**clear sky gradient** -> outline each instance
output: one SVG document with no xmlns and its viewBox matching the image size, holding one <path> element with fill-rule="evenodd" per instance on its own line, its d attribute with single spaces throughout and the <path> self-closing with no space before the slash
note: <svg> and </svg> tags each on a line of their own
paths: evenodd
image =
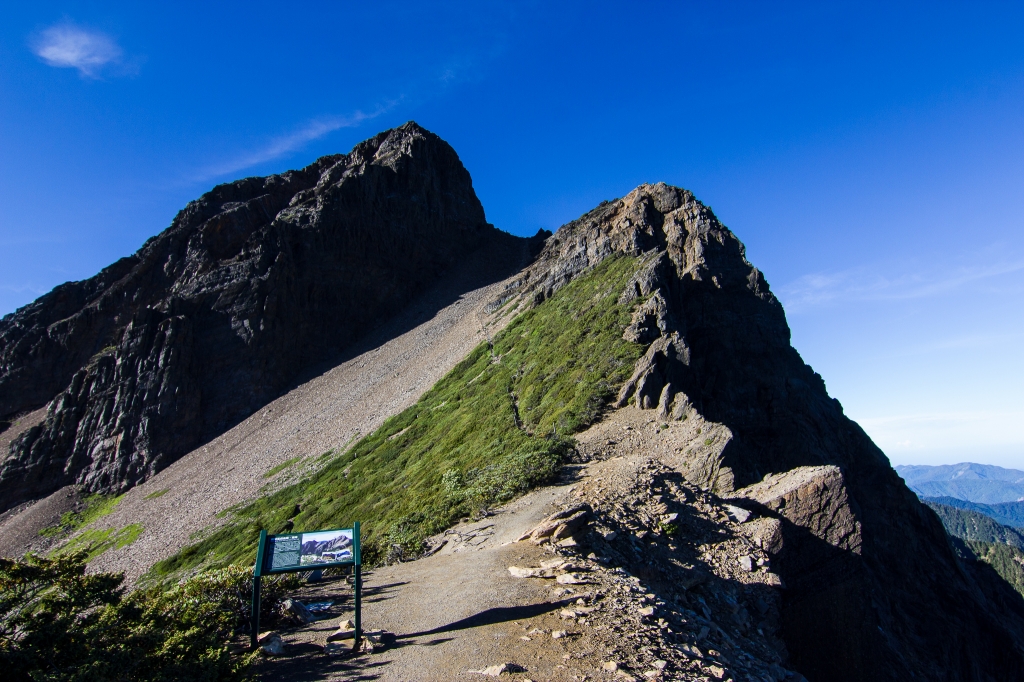
<svg viewBox="0 0 1024 682">
<path fill-rule="evenodd" d="M 692 3 L 676 2 L 354 3 L 63 3 L 12 3 L 0 27 L 0 315 L 12 312 L 63 281 L 87 278 L 168 226 L 177 211 L 216 183 L 295 168 L 411 119 L 449 140 L 467 165 L 491 223 L 516 235 L 556 228 L 606 199 L 622 196 L 641 182 L 663 181 L 691 189 L 740 237 L 786 308 L 796 348 L 895 463 L 945 463 L 968 460 L 1024 469 L 1024 5 L 1017 3 Z"/>
</svg>

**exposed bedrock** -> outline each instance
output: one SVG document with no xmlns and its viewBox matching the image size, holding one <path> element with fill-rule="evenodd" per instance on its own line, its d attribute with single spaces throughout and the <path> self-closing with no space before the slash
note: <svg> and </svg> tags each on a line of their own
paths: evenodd
<svg viewBox="0 0 1024 682">
<path fill-rule="evenodd" d="M 45 420 L 14 439 L 0 467 L 0 511 L 76 482 L 90 491 L 121 491 L 240 421 L 288 387 L 302 369 L 336 355 L 373 326 L 393 315 L 467 253 L 514 238 L 488 225 L 469 176 L 451 146 L 411 122 L 359 144 L 349 154 L 323 157 L 305 169 L 218 186 L 179 212 L 168 229 L 90 280 L 65 284 L 0 321 L 0 421 L 48 405 Z M 494 272 L 495 282 L 513 273 Z"/>
<path fill-rule="evenodd" d="M 637 310 L 624 336 L 650 345 L 618 396 L 618 406 L 633 405 L 663 419 L 684 419 L 695 411 L 732 433 L 727 443 L 680 454 L 686 478 L 726 496 L 739 495 L 760 512 L 766 543 L 780 543 L 779 561 L 785 582 L 784 617 L 792 664 L 813 682 L 856 680 L 991 680 L 1019 678 L 1024 666 L 1024 603 L 1007 587 L 990 581 L 983 584 L 959 563 L 936 516 L 909 491 L 880 450 L 827 393 L 824 382 L 793 350 L 783 309 L 759 271 L 746 260 L 742 243 L 687 191 L 661 184 L 642 186 L 620 200 L 605 203 L 554 233 L 535 263 L 512 284 L 502 299 L 519 295 L 537 303 L 602 259 L 618 254 L 641 256 L 644 266 L 623 296 L 637 301 Z"/>
</svg>

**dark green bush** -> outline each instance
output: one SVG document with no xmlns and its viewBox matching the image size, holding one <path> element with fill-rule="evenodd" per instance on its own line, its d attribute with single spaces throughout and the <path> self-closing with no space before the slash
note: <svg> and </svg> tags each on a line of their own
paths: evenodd
<svg viewBox="0 0 1024 682">
<path fill-rule="evenodd" d="M 230 653 L 227 643 L 248 628 L 252 582 L 251 569 L 234 566 L 199 574 L 167 590 L 153 588 L 125 593 L 123 574 L 85 574 L 85 552 L 48 558 L 30 555 L 21 560 L 0 559 L 0 663 L 3 667 L 3 678 L 12 682 L 53 680 L 91 682 L 167 681 L 178 680 L 228 681 L 250 679 L 251 654 Z M 296 576 L 264 580 L 266 618 L 271 621 L 284 591 L 297 585 Z"/>
</svg>

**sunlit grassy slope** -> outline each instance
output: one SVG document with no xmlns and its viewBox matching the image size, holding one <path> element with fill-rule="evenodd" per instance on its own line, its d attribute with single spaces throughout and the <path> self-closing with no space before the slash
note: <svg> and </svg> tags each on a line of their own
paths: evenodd
<svg viewBox="0 0 1024 682">
<path fill-rule="evenodd" d="M 611 258 L 563 288 L 542 304 L 517 316 L 491 343 L 482 344 L 411 407 L 386 421 L 378 430 L 341 453 L 327 453 L 331 461 L 308 478 L 232 511 L 228 522 L 203 539 L 153 567 L 150 578 L 159 578 L 197 567 L 252 561 L 259 529 L 278 532 L 347 526 L 359 519 L 364 533 L 364 557 L 378 562 L 392 545 L 399 544 L 407 552 L 418 553 L 423 539 L 480 508 L 502 502 L 552 478 L 572 447 L 571 435 L 593 423 L 631 371 L 644 348 L 621 338 L 632 308 L 617 301 L 636 266 L 635 258 Z"/>
</svg>

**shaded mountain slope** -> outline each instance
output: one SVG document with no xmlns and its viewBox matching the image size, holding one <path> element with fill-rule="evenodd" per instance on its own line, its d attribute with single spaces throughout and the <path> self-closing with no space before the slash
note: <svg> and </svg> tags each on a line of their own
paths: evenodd
<svg viewBox="0 0 1024 682">
<path fill-rule="evenodd" d="M 399 314 L 356 343 L 335 364 L 327 363 L 296 386 L 217 438 L 190 452 L 153 477 L 129 490 L 108 515 L 93 523 L 92 530 L 117 532 L 132 524 L 141 524 L 145 530 L 130 546 L 109 549 L 90 563 L 92 569 L 124 571 L 133 583 L 157 561 L 167 558 L 202 535 L 204 528 L 222 523 L 225 510 L 248 502 L 310 474 L 326 461 L 319 457 L 328 451 L 344 449 L 414 402 L 504 323 L 483 313 L 484 304 L 501 290 L 501 276 L 518 272 L 529 260 L 528 241 L 510 238 L 500 245 L 486 246 L 469 255 Z M 53 495 L 0 524 L 0 554 L 11 556 L 24 552 L 24 544 L 7 546 L 25 535 L 21 526 L 54 526 L 61 514 L 45 519 Z"/>
<path fill-rule="evenodd" d="M 49 403 L 45 420 L 15 438 L 0 468 L 0 508 L 5 509 L 74 482 L 91 491 L 119 491 L 140 482 L 190 450 L 237 423 L 286 389 L 301 369 L 332 356 L 403 307 L 466 254 L 505 237 L 486 222 L 469 177 L 454 151 L 436 136 L 411 123 L 358 144 L 350 154 L 324 157 L 303 170 L 220 185 L 181 211 L 168 229 L 90 280 L 66 284 L 0 321 L 0 417 L 10 418 Z"/>
</svg>

